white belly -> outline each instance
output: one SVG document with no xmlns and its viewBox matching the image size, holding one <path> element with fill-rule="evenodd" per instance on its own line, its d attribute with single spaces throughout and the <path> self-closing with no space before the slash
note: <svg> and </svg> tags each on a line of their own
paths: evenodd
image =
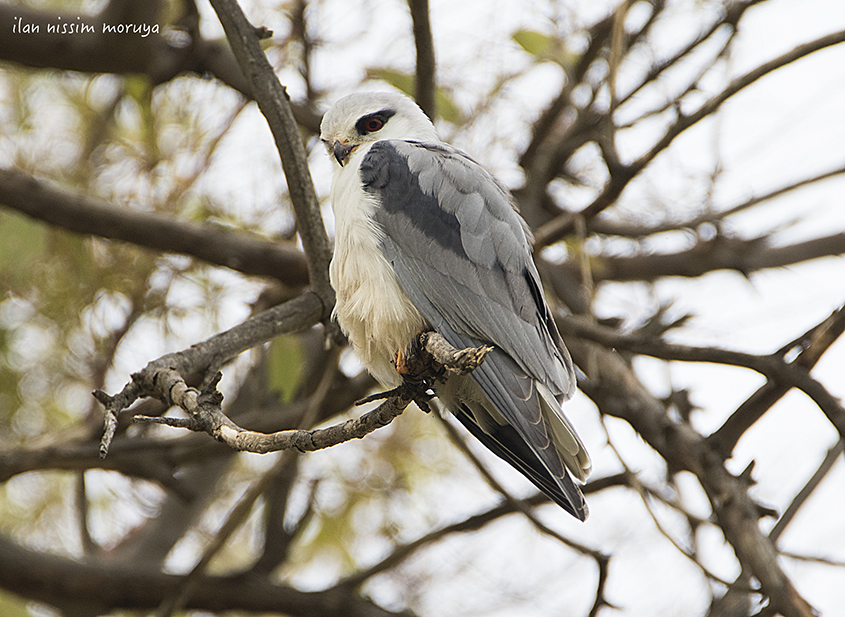
<svg viewBox="0 0 845 617">
<path fill-rule="evenodd" d="M 357 154 L 335 176 L 332 191 L 332 203 L 335 214 L 336 229 L 334 254 L 330 267 L 330 278 L 337 295 L 335 315 L 342 330 L 350 340 L 356 353 L 372 375 L 385 386 L 394 387 L 402 382 L 393 362 L 397 352 L 406 350 L 419 332 L 425 328 L 426 321 L 401 289 L 391 266 L 383 256 L 379 245 L 383 232 L 371 218 L 376 205 L 367 198 L 361 186 L 357 171 L 362 152 Z"/>
</svg>

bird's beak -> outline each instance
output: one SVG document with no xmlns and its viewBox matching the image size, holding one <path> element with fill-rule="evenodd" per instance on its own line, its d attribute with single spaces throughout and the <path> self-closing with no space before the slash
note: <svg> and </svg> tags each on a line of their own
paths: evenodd
<svg viewBox="0 0 845 617">
<path fill-rule="evenodd" d="M 344 166 L 350 154 L 358 146 L 349 143 L 348 140 L 335 140 L 332 147 L 333 155 L 341 166 Z"/>
</svg>

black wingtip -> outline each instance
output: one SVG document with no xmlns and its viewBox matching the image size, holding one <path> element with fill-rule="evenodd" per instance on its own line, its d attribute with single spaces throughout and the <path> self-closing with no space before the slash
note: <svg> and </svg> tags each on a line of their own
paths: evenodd
<svg viewBox="0 0 845 617">
<path fill-rule="evenodd" d="M 471 413 L 465 406 L 461 405 L 460 409 L 451 411 L 465 428 L 487 448 L 518 470 L 542 492 L 567 512 L 582 522 L 589 517 L 589 509 L 581 491 L 566 471 L 561 479 L 554 478 L 543 465 L 534 453 L 511 426 L 499 426 L 491 433 L 485 432 L 475 422 Z"/>
</svg>

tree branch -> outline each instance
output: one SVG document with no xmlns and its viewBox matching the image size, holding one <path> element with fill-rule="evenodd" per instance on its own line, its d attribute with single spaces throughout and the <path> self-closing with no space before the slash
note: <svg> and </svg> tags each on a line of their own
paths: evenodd
<svg viewBox="0 0 845 617">
<path fill-rule="evenodd" d="M 490 486 L 503 497 L 506 502 L 512 503 L 516 510 L 522 514 L 539 532 L 552 538 L 569 548 L 593 559 L 597 567 L 597 585 L 594 602 L 589 613 L 590 617 L 594 617 L 602 606 L 610 606 L 604 592 L 608 574 L 611 556 L 571 539 L 552 529 L 542 522 L 533 511 L 533 507 L 522 500 L 516 498 L 504 488 L 487 467 L 472 451 L 453 426 L 444 417 L 439 417 L 451 440 L 471 463 Z"/>
<path fill-rule="evenodd" d="M 309 291 L 286 303 L 267 310 L 226 331 L 182 351 L 165 355 L 151 362 L 141 371 L 132 376 L 132 380 L 114 397 L 99 390 L 93 394 L 106 408 L 104 432 L 100 447 L 100 456 L 105 458 L 117 425 L 117 415 L 139 398 L 148 396 L 189 407 L 198 404 L 199 393 L 185 384 L 184 375 L 198 373 L 206 375 L 206 382 L 214 381 L 211 377 L 227 361 L 245 351 L 284 333 L 300 331 L 313 325 L 320 320 L 324 304 L 314 293 Z M 206 391 L 205 396 L 213 396 L 213 391 Z"/>
<path fill-rule="evenodd" d="M 666 232 L 686 230 L 695 230 L 703 224 L 717 224 L 721 223 L 731 216 L 748 210 L 763 203 L 812 184 L 845 174 L 845 166 L 840 166 L 829 171 L 820 173 L 788 184 L 761 195 L 755 196 L 743 202 L 720 211 L 707 211 L 701 214 L 685 219 L 649 225 L 636 222 L 621 222 L 599 217 L 592 219 L 586 223 L 587 230 L 594 233 L 606 235 L 637 239 Z"/>
<path fill-rule="evenodd" d="M 303 141 L 291 109 L 289 98 L 285 89 L 279 82 L 260 45 L 254 29 L 248 21 L 235 0 L 212 0 L 212 4 L 220 19 L 239 64 L 252 89 L 256 101 L 270 128 L 280 155 L 297 221 L 298 231 L 307 257 L 310 285 L 323 303 L 322 320 L 328 319 L 334 306 L 334 291 L 329 283 L 328 270 L 332 252 L 322 219 L 320 208 L 311 177 Z"/>
<path fill-rule="evenodd" d="M 160 214 L 115 207 L 104 201 L 56 187 L 15 170 L 0 169 L 0 204 L 23 213 L 35 219 L 76 233 L 123 241 L 147 248 L 192 256 L 212 264 L 228 267 L 248 275 L 267 276 L 275 278 L 287 286 L 297 288 L 308 284 L 308 271 L 304 254 L 291 245 L 263 240 L 246 233 L 235 232 L 208 225 L 193 224 Z"/>
<path fill-rule="evenodd" d="M 764 236 L 748 239 L 731 237 L 719 234 L 712 238 L 700 239 L 690 248 L 672 253 L 638 254 L 629 256 L 601 255 L 589 256 L 592 282 L 615 281 L 621 282 L 636 281 L 652 282 L 662 278 L 675 276 L 693 278 L 720 270 L 732 270 L 747 276 L 754 272 L 789 266 L 821 258 L 845 255 L 845 231 L 783 246 L 771 246 L 770 236 Z M 580 263 L 571 260 L 550 267 L 565 277 L 568 282 L 582 281 Z M 558 289 L 559 293 L 565 296 L 573 290 Z"/>
<path fill-rule="evenodd" d="M 153 610 L 178 589 L 183 577 L 130 563 L 101 560 L 82 561 L 28 550 L 0 535 L 0 586 L 26 598 L 56 606 L 79 606 L 96 607 L 97 614 L 118 610 Z M 253 613 L 281 613 L 295 617 L 413 617 L 410 612 L 395 613 L 384 609 L 342 586 L 315 592 L 303 592 L 289 586 L 269 584 L 267 578 L 205 575 L 197 579 L 195 591 L 187 600 L 186 609 L 223 613 L 233 609 Z"/>
<path fill-rule="evenodd" d="M 402 413 L 409 403 L 415 401 L 424 411 L 428 411 L 426 400 L 431 397 L 424 393 L 432 382 L 441 380 L 445 370 L 465 375 L 479 366 L 492 348 L 488 346 L 456 350 L 436 332 L 420 333 L 418 354 L 405 359 L 408 371 L 405 383 L 396 389 L 365 398 L 358 403 L 387 399 L 377 408 L 361 416 L 327 428 L 310 430 L 303 429 L 279 431 L 269 434 L 246 430 L 237 425 L 221 411 L 222 395 L 215 389 L 220 377 L 219 373 L 198 391 L 187 386 L 179 373 L 168 367 L 159 368 L 151 375 L 133 375 L 133 382 L 146 384 L 145 395 L 160 398 L 179 406 L 188 414 L 187 418 L 161 416 L 135 416 L 136 423 L 161 424 L 206 433 L 236 450 L 262 454 L 283 450 L 295 449 L 301 452 L 320 450 L 354 439 L 359 439 L 379 428 L 386 426 Z M 103 398 L 104 405 L 109 402 Z"/>
<path fill-rule="evenodd" d="M 768 236 L 749 239 L 727 237 L 721 234 L 711 239 L 702 239 L 689 249 L 675 253 L 657 254 L 644 254 L 627 257 L 601 256 L 595 258 L 592 272 L 595 281 L 611 280 L 616 281 L 652 281 L 669 276 L 697 277 L 718 270 L 734 270 L 746 275 L 756 271 L 782 267 L 829 256 L 845 255 L 845 232 L 783 246 L 771 246 Z"/>
<path fill-rule="evenodd" d="M 486 511 L 469 517 L 461 521 L 435 530 L 408 543 L 396 546 L 388 556 L 366 569 L 355 573 L 340 582 L 337 587 L 358 587 L 374 576 L 397 566 L 426 546 L 433 544 L 450 535 L 454 534 L 478 531 L 490 523 L 510 514 L 521 513 L 517 500 L 502 502 Z M 585 495 L 597 493 L 608 488 L 629 486 L 627 474 L 616 474 L 589 481 L 581 490 Z M 547 496 L 539 492 L 520 501 L 527 508 L 551 502 Z"/>
<path fill-rule="evenodd" d="M 823 385 L 811 376 L 808 369 L 796 362 L 787 362 L 783 356 L 794 347 L 767 355 L 758 355 L 712 347 L 701 347 L 672 344 L 657 339 L 619 334 L 610 329 L 572 318 L 559 320 L 567 325 L 562 330 L 576 331 L 579 335 L 601 343 L 606 349 L 621 349 L 666 360 L 715 363 L 743 367 L 756 371 L 772 382 L 801 390 L 814 401 L 845 440 L 845 410 Z M 843 312 L 842 308 L 837 313 Z"/>
<path fill-rule="evenodd" d="M 840 439 L 834 446 L 829 449 L 818 469 L 802 488 L 777 521 L 769 534 L 769 538 L 776 543 L 786 528 L 793 519 L 799 510 L 806 502 L 810 496 L 831 469 L 838 458 L 845 453 L 845 439 Z"/>
<path fill-rule="evenodd" d="M 174 394 L 174 402 L 191 415 L 187 418 L 136 416 L 135 422 L 160 424 L 197 431 L 203 431 L 236 450 L 260 454 L 293 449 L 303 452 L 321 450 L 354 439 L 360 439 L 377 429 L 386 426 L 399 416 L 413 399 L 409 396 L 392 396 L 375 409 L 361 416 L 327 428 L 310 430 L 301 429 L 280 431 L 268 434 L 243 429 L 227 418 L 219 407 L 220 401 L 206 401 L 201 398 L 203 393 L 192 392 L 181 384 L 175 384 L 179 390 Z"/>
<path fill-rule="evenodd" d="M 630 181 L 652 161 L 658 154 L 664 150 L 680 135 L 703 119 L 716 112 L 723 103 L 769 73 L 818 51 L 845 41 L 845 31 L 838 31 L 799 46 L 733 80 L 727 87 L 692 113 L 684 114 L 679 111 L 675 121 L 649 150 L 632 163 L 620 167 L 611 171 L 610 179 L 592 203 L 581 210 L 578 214 L 588 221 L 613 204 Z M 542 226 L 535 235 L 535 250 L 552 243 L 573 232 L 574 219 L 571 213 L 565 213 Z"/>
<path fill-rule="evenodd" d="M 705 439 L 686 425 L 673 421 L 665 411 L 664 406 L 646 390 L 620 355 L 608 349 L 571 336 L 566 342 L 574 360 L 587 374 L 587 380 L 578 384 L 603 413 L 624 419 L 664 458 L 672 471 L 689 470 L 697 477 L 709 498 L 715 515 L 727 541 L 731 544 L 740 563 L 748 568 L 760 582 L 762 592 L 769 597 L 774 608 L 786 617 L 812 617 L 814 610 L 798 593 L 778 562 L 778 555 L 771 541 L 763 535 L 757 523 L 759 510 L 749 496 L 744 482 L 727 471 L 718 455 L 709 448 Z"/>
<path fill-rule="evenodd" d="M 161 2 L 144 3 L 147 7 L 117 0 L 111 0 L 99 14 L 93 16 L 51 11 L 41 11 L 19 6 L 0 5 L 0 20 L 6 32 L 0 40 L 0 59 L 38 68 L 55 68 L 82 72 L 123 74 L 138 73 L 148 75 L 155 85 L 171 79 L 193 63 L 196 70 L 205 69 L 202 56 L 195 55 L 196 47 L 180 45 L 171 45 L 161 32 L 149 32 L 146 37 L 104 32 L 104 24 L 131 23 L 161 29 L 158 20 Z M 22 34 L 11 32 L 14 23 L 31 25 L 31 32 Z M 74 28 L 72 37 L 62 31 L 62 27 Z M 126 5 L 135 13 L 126 15 Z M 59 26 L 51 32 L 47 26 Z"/>
<path fill-rule="evenodd" d="M 187 72 L 202 78 L 211 75 L 248 98 L 252 98 L 251 89 L 226 40 L 208 40 L 201 37 L 197 16 L 188 14 L 173 28 L 189 33 L 189 45 L 172 45 L 161 32 L 144 36 L 103 34 L 103 23 L 133 23 L 160 26 L 160 30 L 170 27 L 159 23 L 154 16 L 125 18 L 109 8 L 117 5 L 142 7 L 161 3 L 137 3 L 112 0 L 104 11 L 95 16 L 79 15 L 65 12 L 41 11 L 20 6 L 0 5 L 0 21 L 10 32 L 15 18 L 20 18 L 22 23 L 40 27 L 37 34 L 8 34 L 0 38 L 0 59 L 35 68 L 50 68 L 96 74 L 107 73 L 122 75 L 143 74 L 156 86 Z M 298 124 L 314 134 L 319 134 L 320 119 L 306 102 L 291 105 Z M 47 32 L 47 26 L 59 23 L 91 26 L 93 33 L 76 33 L 72 36 Z"/>
<path fill-rule="evenodd" d="M 720 428 L 707 437 L 708 442 L 714 450 L 720 453 L 724 458 L 728 458 L 742 435 L 773 405 L 790 389 L 790 384 L 767 382 L 737 408 Z M 792 362 L 809 372 L 829 348 L 845 331 L 845 310 L 839 308 L 819 324 L 815 326 L 793 341 L 781 348 L 778 353 L 784 356 L 796 350 L 798 354 Z"/>
<path fill-rule="evenodd" d="M 675 66 L 683 59 L 691 54 L 725 25 L 730 25 L 735 32 L 747 9 L 766 0 L 740 0 L 727 4 L 725 12 L 705 30 L 700 33 L 697 37 L 679 50 L 672 56 L 654 65 L 637 85 L 620 98 L 619 105 L 623 104 L 633 97 L 646 86 L 655 80 L 668 69 Z"/>
<path fill-rule="evenodd" d="M 415 100 L 430 119 L 434 120 L 436 113 L 436 87 L 435 72 L 436 68 L 434 47 L 429 16 L 429 0 L 408 0 L 412 20 L 416 55 L 415 90 Z"/>
</svg>

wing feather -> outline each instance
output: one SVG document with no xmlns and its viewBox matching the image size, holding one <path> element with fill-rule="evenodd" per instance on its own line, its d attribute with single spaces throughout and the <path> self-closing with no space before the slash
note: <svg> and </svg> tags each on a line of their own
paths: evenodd
<svg viewBox="0 0 845 617">
<path fill-rule="evenodd" d="M 570 507 L 583 513 L 583 497 L 567 475 L 553 439 L 566 431 L 546 417 L 540 385 L 557 403 L 569 397 L 574 389 L 574 369 L 541 292 L 539 276 L 531 258 L 529 232 L 512 206 L 508 192 L 490 174 L 465 155 L 445 145 L 391 140 L 374 143 L 359 168 L 364 189 L 378 205 L 373 217 L 383 230 L 382 250 L 393 267 L 401 287 L 433 327 L 457 348 L 493 343 L 495 350 L 471 376 L 504 420 L 516 431 L 535 458 L 523 461 L 525 452 L 515 444 L 512 434 L 494 446 L 482 439 L 489 448 L 519 469 L 540 488 L 552 484 L 569 496 Z M 465 425 L 473 420 L 466 414 L 461 420 Z M 553 413 L 563 417 L 558 404 Z M 562 452 L 567 463 L 574 457 Z M 541 479 L 543 468 L 549 477 Z"/>
</svg>

